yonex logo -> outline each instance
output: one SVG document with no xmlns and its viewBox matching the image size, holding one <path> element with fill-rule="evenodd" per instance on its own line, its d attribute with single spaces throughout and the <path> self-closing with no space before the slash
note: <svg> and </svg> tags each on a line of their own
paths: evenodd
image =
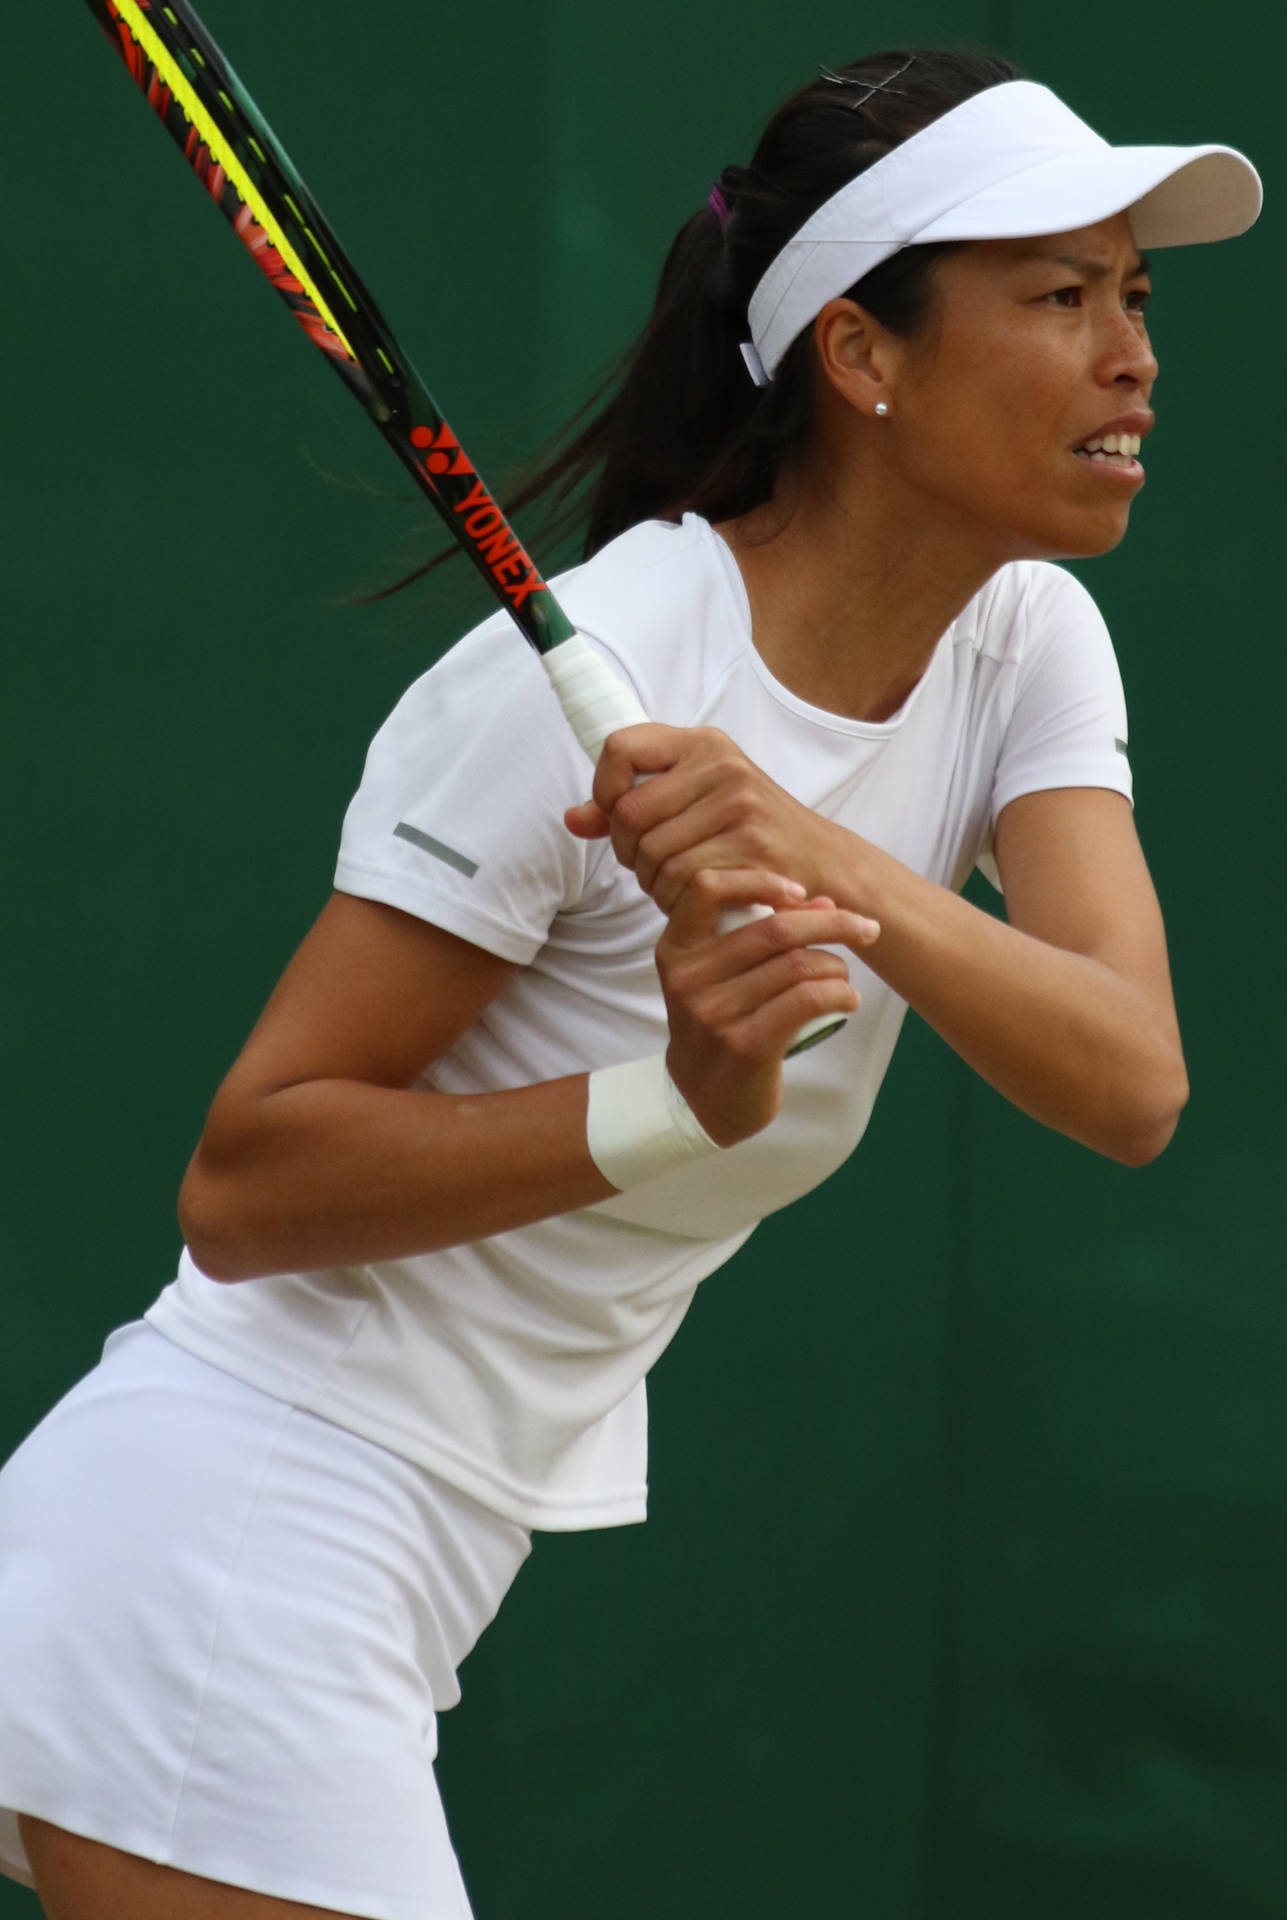
<svg viewBox="0 0 1287 1920">
<path fill-rule="evenodd" d="M 474 474 L 475 470 L 448 426 L 444 423 L 435 435 L 434 429 L 424 426 L 413 428 L 409 437 L 414 446 L 427 449 L 423 463 L 427 471 L 434 476 Z"/>
<path fill-rule="evenodd" d="M 427 472 L 436 478 L 475 475 L 474 484 L 464 496 L 452 505 L 452 514 L 463 517 L 463 529 L 478 556 L 508 600 L 518 609 L 532 592 L 542 586 L 540 577 L 515 535 L 506 526 L 503 513 L 476 475 L 474 468 L 449 427 L 444 423 L 436 430 L 426 426 L 414 427 L 408 436 L 412 445 L 425 451 L 423 463 Z"/>
</svg>

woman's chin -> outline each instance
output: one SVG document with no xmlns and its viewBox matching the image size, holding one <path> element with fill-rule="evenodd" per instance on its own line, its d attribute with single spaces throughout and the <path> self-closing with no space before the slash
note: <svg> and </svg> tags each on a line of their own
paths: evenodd
<svg viewBox="0 0 1287 1920">
<path fill-rule="evenodd" d="M 1045 528 L 1032 529 L 1030 545 L 1025 539 L 1021 557 L 1041 558 L 1053 561 L 1093 558 L 1113 551 L 1125 537 L 1129 523 L 1129 503 L 1125 503 L 1109 513 L 1070 515 Z"/>
</svg>

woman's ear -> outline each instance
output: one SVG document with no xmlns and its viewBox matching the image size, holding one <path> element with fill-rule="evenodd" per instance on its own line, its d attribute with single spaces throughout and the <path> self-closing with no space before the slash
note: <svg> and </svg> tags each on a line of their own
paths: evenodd
<svg viewBox="0 0 1287 1920">
<path fill-rule="evenodd" d="M 892 409 L 892 381 L 897 359 L 896 341 L 872 316 L 852 300 L 837 297 L 823 306 L 814 323 L 814 338 L 820 369 L 828 382 L 854 409 L 875 418 L 878 403 L 884 402 L 886 410 Z"/>
</svg>

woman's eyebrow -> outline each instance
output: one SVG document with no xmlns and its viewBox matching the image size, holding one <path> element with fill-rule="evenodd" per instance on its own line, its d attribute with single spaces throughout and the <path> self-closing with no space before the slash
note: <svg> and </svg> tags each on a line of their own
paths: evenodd
<svg viewBox="0 0 1287 1920">
<path fill-rule="evenodd" d="M 1060 255 L 1053 257 L 1052 264 L 1063 266 L 1080 273 L 1088 279 L 1099 280 L 1109 276 L 1113 271 L 1112 266 L 1102 261 L 1084 257 Z M 1140 254 L 1126 277 L 1132 278 L 1147 274 L 1152 270 L 1147 256 Z"/>
</svg>

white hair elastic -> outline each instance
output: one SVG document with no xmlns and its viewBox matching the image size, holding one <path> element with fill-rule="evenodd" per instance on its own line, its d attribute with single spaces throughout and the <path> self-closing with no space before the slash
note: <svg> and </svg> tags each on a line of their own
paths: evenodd
<svg viewBox="0 0 1287 1920">
<path fill-rule="evenodd" d="M 1263 203 L 1260 178 L 1246 157 L 1226 146 L 1110 146 L 1047 88 L 1025 80 L 987 87 L 914 134 L 828 199 L 776 256 L 760 280 L 749 304 L 751 340 L 741 348 L 756 385 L 768 385 L 789 345 L 827 304 L 900 249 L 933 242 L 1017 238 L 1071 231 L 1129 211 L 1137 244 L 1146 249 L 1229 238 L 1252 225 Z"/>
</svg>

